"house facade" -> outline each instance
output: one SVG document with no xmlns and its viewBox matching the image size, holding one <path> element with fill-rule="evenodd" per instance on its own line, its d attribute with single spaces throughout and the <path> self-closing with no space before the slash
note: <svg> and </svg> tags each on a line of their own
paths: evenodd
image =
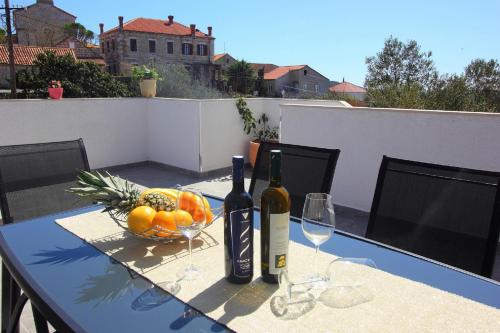
<svg viewBox="0 0 500 333">
<path fill-rule="evenodd" d="M 63 56 L 67 54 L 71 55 L 76 61 L 76 56 L 74 49 L 57 47 L 42 47 L 22 45 L 14 45 L 14 55 L 16 72 L 20 70 L 32 67 L 38 55 L 50 51 L 59 56 Z M 8 52 L 7 46 L 4 44 L 0 44 L 0 88 L 6 88 L 9 86 L 10 78 L 10 72 Z"/>
<path fill-rule="evenodd" d="M 132 66 L 145 65 L 156 67 L 168 64 L 181 64 L 190 72 L 193 79 L 210 86 L 214 84 L 218 67 L 212 61 L 214 53 L 214 38 L 212 34 L 212 27 L 207 27 L 207 34 L 196 29 L 196 25 L 192 24 L 188 27 L 174 21 L 174 16 L 169 16 L 167 20 L 143 18 L 136 18 L 124 23 L 123 17 L 121 15 L 118 19 L 118 26 L 108 31 L 104 32 L 104 25 L 100 23 L 100 46 L 108 71 L 113 74 L 130 75 Z"/>
<path fill-rule="evenodd" d="M 363 87 L 355 85 L 349 82 L 345 82 L 343 79 L 343 82 L 331 86 L 329 89 L 332 93 L 338 94 L 340 96 L 345 96 L 358 101 L 359 102 L 364 102 L 367 97 L 367 90 Z"/>
<path fill-rule="evenodd" d="M 278 66 L 271 64 L 251 64 L 257 74 L 259 69 L 264 69 L 264 77 L 265 87 L 268 96 L 278 96 L 283 97 L 283 91 L 285 96 L 292 97 L 303 95 L 322 95 L 328 92 L 330 80 L 329 79 L 307 65 L 285 66 Z"/>
<path fill-rule="evenodd" d="M 68 36 L 64 30 L 64 24 L 76 23 L 76 16 L 73 15 L 55 6 L 53 0 L 37 0 L 35 4 L 28 6 L 24 9 L 15 10 L 13 13 L 14 21 L 14 25 L 17 35 L 17 43 L 21 45 L 43 46 L 50 47 L 55 46 Z"/>
<path fill-rule="evenodd" d="M 218 54 L 214 55 L 212 59 L 213 63 L 219 66 L 220 66 L 220 75 L 223 76 L 226 72 L 228 68 L 232 65 L 238 61 L 228 53 L 221 53 L 223 54 Z M 221 77 L 217 79 L 222 79 Z"/>
</svg>

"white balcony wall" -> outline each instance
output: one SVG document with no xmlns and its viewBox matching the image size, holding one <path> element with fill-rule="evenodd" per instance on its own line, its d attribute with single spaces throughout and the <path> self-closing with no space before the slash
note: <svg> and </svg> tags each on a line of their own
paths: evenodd
<svg viewBox="0 0 500 333">
<path fill-rule="evenodd" d="M 332 192 L 335 203 L 366 211 L 370 210 L 381 160 L 383 155 L 400 158 L 440 164 L 494 171 L 500 171 L 500 156 L 498 147 L 500 140 L 500 114 L 388 109 L 355 108 L 296 105 L 282 105 L 281 141 L 287 143 L 341 149 L 333 183 Z"/>
<path fill-rule="evenodd" d="M 147 160 L 153 161 L 197 172 L 200 172 L 200 118 L 201 100 L 195 100 L 171 99 L 158 98 L 154 99 L 144 99 L 145 104 L 143 106 L 147 120 L 147 143 L 143 148 L 147 153 Z"/>
<path fill-rule="evenodd" d="M 91 167 L 96 168 L 137 162 L 148 160 L 147 139 L 144 99 L 67 99 L 59 101 L 45 100 L 5 100 L 0 102 L 0 145 L 8 145 L 71 140 L 83 138 Z"/>
<path fill-rule="evenodd" d="M 248 142 L 252 139 L 252 135 L 246 135 L 243 131 L 243 123 L 236 107 L 234 99 L 220 99 L 218 100 L 204 100 L 200 101 L 201 105 L 201 141 L 200 145 L 201 149 L 201 162 L 200 171 L 205 172 L 231 166 L 231 155 L 238 155 L 248 156 Z M 248 105 L 257 120 L 264 112 L 269 118 L 269 123 L 271 127 L 279 126 L 281 115 L 279 104 L 283 103 L 289 103 L 293 101 L 308 105 L 316 105 L 343 106 L 344 104 L 338 101 L 327 101 L 280 99 L 253 98 L 246 101 Z"/>
</svg>

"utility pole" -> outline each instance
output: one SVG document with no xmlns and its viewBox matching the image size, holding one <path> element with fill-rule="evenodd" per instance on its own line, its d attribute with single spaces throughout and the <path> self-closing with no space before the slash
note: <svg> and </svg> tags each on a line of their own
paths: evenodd
<svg viewBox="0 0 500 333">
<path fill-rule="evenodd" d="M 19 9 L 23 7 L 10 7 L 9 0 L 5 0 L 5 6 L 0 8 L 1 9 L 5 9 L 6 24 L 7 32 L 7 43 L 9 59 L 10 75 L 11 98 L 15 99 L 17 96 L 16 80 L 15 65 L 14 52 L 12 31 L 11 16 L 11 10 Z"/>
</svg>

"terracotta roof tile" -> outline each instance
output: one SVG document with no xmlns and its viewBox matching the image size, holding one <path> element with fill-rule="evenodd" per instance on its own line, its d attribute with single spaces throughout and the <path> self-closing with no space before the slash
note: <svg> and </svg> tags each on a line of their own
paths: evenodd
<svg viewBox="0 0 500 333">
<path fill-rule="evenodd" d="M 330 87 L 329 89 L 331 92 L 340 93 L 365 93 L 367 92 L 365 88 L 358 86 L 348 82 L 343 82 L 338 84 L 337 84 Z"/>
<path fill-rule="evenodd" d="M 38 55 L 45 52 L 50 51 L 54 52 L 56 55 L 61 56 L 69 54 L 76 59 L 76 57 L 73 49 L 68 48 L 46 47 L 27 46 L 21 45 L 14 45 L 14 57 L 16 65 L 32 65 Z M 0 64 L 9 64 L 8 55 L 8 50 L 6 45 L 3 43 L 0 47 Z"/>
<path fill-rule="evenodd" d="M 256 63 L 252 63 L 250 64 L 254 71 L 257 72 L 261 69 L 264 68 L 264 73 L 267 73 L 277 68 L 279 66 L 272 64 Z"/>
<path fill-rule="evenodd" d="M 221 53 L 223 54 L 218 54 L 214 55 L 212 59 L 213 59 L 214 62 L 217 61 L 222 58 L 226 55 L 228 54 L 226 53 Z"/>
<path fill-rule="evenodd" d="M 172 35 L 183 36 L 187 36 L 191 35 L 191 31 L 190 27 L 186 26 L 174 21 L 173 24 L 168 24 L 167 20 L 156 19 L 142 18 L 136 18 L 124 23 L 123 28 L 124 31 L 144 32 L 149 33 L 154 33 Z M 197 30 L 195 33 L 195 37 L 200 37 L 213 38 L 202 32 Z M 119 29 L 116 27 L 104 33 L 105 34 L 115 32 Z"/>
<path fill-rule="evenodd" d="M 298 65 L 294 66 L 281 66 L 274 69 L 264 74 L 264 79 L 267 80 L 273 80 L 277 79 L 281 77 L 289 72 L 303 69 L 307 65 Z"/>
</svg>

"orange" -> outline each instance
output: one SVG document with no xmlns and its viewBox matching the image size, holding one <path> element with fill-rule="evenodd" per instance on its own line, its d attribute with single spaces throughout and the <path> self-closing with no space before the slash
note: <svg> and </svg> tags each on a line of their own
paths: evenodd
<svg viewBox="0 0 500 333">
<path fill-rule="evenodd" d="M 145 231 L 152 228 L 152 222 L 157 212 L 153 208 L 146 206 L 139 206 L 134 209 L 129 213 L 127 221 L 129 230 L 134 233 L 148 235 L 153 234 L 153 230 L 148 232 L 146 234 Z"/>
<path fill-rule="evenodd" d="M 179 195 L 179 199 L 178 208 L 185 211 L 191 211 L 193 202 L 195 199 L 195 195 L 189 192 L 181 192 Z"/>
<path fill-rule="evenodd" d="M 160 231 L 157 232 L 157 236 L 162 237 L 168 237 L 173 235 L 172 233 L 165 230 L 166 229 L 171 231 L 175 231 L 177 230 L 173 212 L 160 211 L 156 213 L 156 214 L 152 222 L 153 228 Z"/>
<path fill-rule="evenodd" d="M 174 218 L 176 225 L 185 226 L 187 227 L 191 225 L 193 221 L 193 218 L 190 213 L 184 210 L 180 209 L 174 211 Z"/>
<path fill-rule="evenodd" d="M 210 223 L 214 217 L 213 213 L 212 213 L 210 205 L 208 201 L 204 196 L 203 198 L 203 202 L 205 206 L 206 214 L 206 219 L 207 223 Z"/>
<path fill-rule="evenodd" d="M 194 210 L 192 216 L 194 221 L 197 222 L 204 222 L 205 218 L 206 220 L 206 215 L 207 215 L 203 207 L 201 206 L 197 206 Z"/>
</svg>

